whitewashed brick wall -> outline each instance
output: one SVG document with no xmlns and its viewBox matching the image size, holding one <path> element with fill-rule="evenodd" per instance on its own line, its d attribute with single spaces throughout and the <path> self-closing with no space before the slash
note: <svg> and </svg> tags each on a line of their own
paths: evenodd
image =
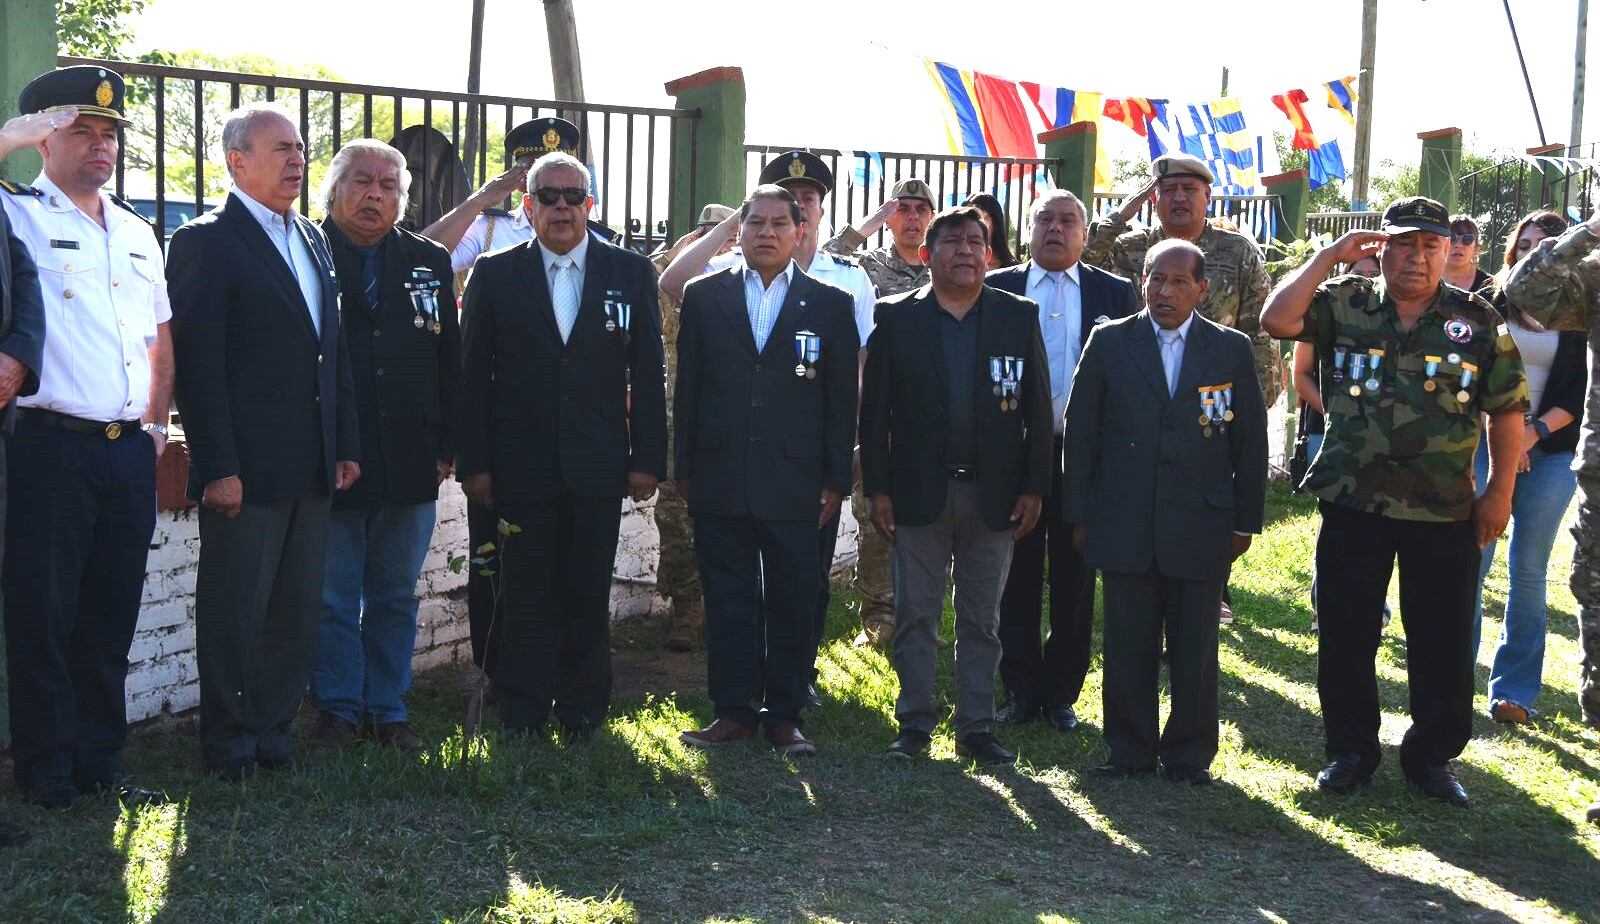
<svg viewBox="0 0 1600 924">
<path fill-rule="evenodd" d="M 152 542 L 138 627 L 130 652 L 126 691 L 129 720 L 134 721 L 197 708 L 199 701 L 193 603 L 199 544 L 197 512 L 191 510 L 161 512 Z M 466 575 L 449 570 L 449 559 L 468 552 L 464 497 L 455 482 L 447 482 L 438 505 L 438 523 L 416 589 L 421 600 L 413 666 L 416 671 L 471 659 L 466 609 Z M 656 592 L 655 581 L 660 539 L 654 521 L 654 501 L 637 505 L 625 500 L 610 604 L 613 620 L 661 612 L 669 606 Z M 857 527 L 846 504 L 835 568 L 854 560 Z"/>
</svg>

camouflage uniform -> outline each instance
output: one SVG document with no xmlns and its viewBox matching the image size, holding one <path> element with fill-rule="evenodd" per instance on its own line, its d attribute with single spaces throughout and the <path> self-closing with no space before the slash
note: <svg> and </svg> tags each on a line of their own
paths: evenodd
<svg viewBox="0 0 1600 924">
<path fill-rule="evenodd" d="M 689 515 L 683 498 L 677 493 L 675 483 L 664 483 L 659 488 L 655 510 L 656 523 L 660 534 L 660 555 L 657 580 L 658 591 L 673 604 L 675 617 L 703 605 L 702 595 Z M 659 296 L 661 307 L 661 327 L 664 340 L 667 372 L 666 391 L 668 433 L 669 445 L 673 444 L 673 408 L 677 363 L 676 350 L 680 313 L 679 303 L 663 292 Z M 664 251 L 651 259 L 659 274 L 669 261 Z"/>
<path fill-rule="evenodd" d="M 1208 319 L 1252 337 L 1263 398 L 1270 408 L 1284 389 L 1285 363 L 1281 346 L 1260 328 L 1259 317 L 1271 285 L 1259 248 L 1248 236 L 1207 225 L 1195 242 L 1206 255 L 1209 292 L 1197 310 Z M 1169 236 L 1160 227 L 1133 230 L 1115 214 L 1091 223 L 1089 239 L 1081 258 L 1082 262 L 1122 275 L 1134 281 L 1140 308 L 1144 307 L 1140 282 L 1146 251 Z"/>
<path fill-rule="evenodd" d="M 1544 241 L 1513 270 L 1506 289 L 1507 296 L 1548 329 L 1587 332 L 1590 346 L 1589 390 L 1576 460 L 1580 498 L 1579 516 L 1573 530 L 1575 545 L 1570 584 L 1579 608 L 1579 634 L 1582 651 L 1579 696 L 1585 722 L 1600 728 L 1600 313 L 1595 302 L 1600 289 L 1600 239 L 1580 224 L 1556 239 Z"/>
<path fill-rule="evenodd" d="M 861 616 L 864 628 L 872 631 L 876 641 L 892 634 L 894 606 L 890 545 L 871 525 L 869 504 L 858 481 L 851 495 L 852 512 L 859 525 L 856 588 L 861 598 Z M 930 272 L 926 266 L 907 263 L 891 245 L 862 252 L 856 250 L 865 244 L 865 238 L 848 225 L 821 247 L 824 252 L 856 257 L 869 277 L 879 299 L 920 288 L 931 280 Z"/>
<path fill-rule="evenodd" d="M 1482 414 L 1518 413 L 1527 407 L 1527 390 L 1520 356 L 1504 321 L 1485 300 L 1445 284 L 1409 330 L 1403 329 L 1382 281 L 1347 274 L 1318 286 L 1298 338 L 1315 344 L 1326 411 L 1325 439 L 1303 485 L 1322 500 L 1315 561 L 1320 625 L 1317 682 L 1330 768 L 1347 767 L 1360 777 L 1369 777 L 1381 760 L 1379 695 L 1375 661 L 1380 639 L 1383 598 L 1399 558 L 1402 615 L 1411 656 L 1407 664 L 1411 724 L 1399 748 L 1405 777 L 1421 785 L 1462 752 L 1471 735 L 1474 684 L 1471 627 L 1480 555 L 1472 520 L 1475 497 L 1473 473 Z"/>
</svg>

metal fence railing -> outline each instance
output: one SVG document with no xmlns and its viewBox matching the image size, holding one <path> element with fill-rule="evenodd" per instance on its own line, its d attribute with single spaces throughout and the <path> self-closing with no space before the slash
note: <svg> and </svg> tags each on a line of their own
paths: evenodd
<svg viewBox="0 0 1600 924">
<path fill-rule="evenodd" d="M 577 123 L 584 135 L 579 155 L 592 169 L 597 203 L 591 217 L 617 232 L 622 244 L 645 252 L 682 230 L 669 227 L 670 178 L 682 172 L 693 178 L 693 138 L 698 111 L 570 102 L 385 86 L 61 56 L 57 66 L 91 64 L 114 68 L 127 79 L 127 115 L 134 124 L 126 130 L 115 176 L 115 192 L 130 199 L 168 235 L 183 221 L 220 204 L 228 183 L 220 136 L 225 115 L 242 103 L 277 101 L 296 119 L 307 148 L 308 169 L 299 209 L 311 215 L 315 191 L 332 156 L 348 140 L 370 136 L 406 149 L 413 176 L 408 225 L 421 228 L 507 166 L 502 139 L 515 124 L 544 115 L 559 115 Z M 673 163 L 677 132 L 689 132 L 689 164 Z"/>
<path fill-rule="evenodd" d="M 1251 237 L 1264 246 L 1274 240 L 1281 217 L 1281 204 L 1277 195 L 1212 195 L 1208 212 L 1212 219 L 1222 219 L 1239 231 Z M 1091 219 L 1104 217 L 1118 211 L 1133 193 L 1123 192 L 1095 193 Z M 1147 199 L 1141 206 L 1134 220 L 1147 227 L 1158 224 L 1153 199 Z"/>
<path fill-rule="evenodd" d="M 1515 157 L 1463 176 L 1458 180 L 1457 207 L 1477 220 L 1482 238 L 1480 245 L 1480 265 L 1490 272 L 1504 265 L 1505 238 L 1525 214 L 1542 209 L 1550 209 L 1567 217 L 1569 221 L 1577 221 L 1593 213 L 1596 203 L 1597 188 L 1595 168 L 1563 169 L 1555 163 L 1547 170 L 1538 162 Z M 1593 161 L 1600 150 L 1600 144 L 1579 145 L 1555 156 Z"/>
<path fill-rule="evenodd" d="M 1307 215 L 1307 236 L 1323 234 L 1336 238 L 1350 230 L 1361 229 L 1366 230 L 1375 229 L 1380 225 L 1381 213 L 1373 211 L 1330 211 L 1326 212 L 1314 212 Z"/>
<path fill-rule="evenodd" d="M 825 207 L 832 232 L 872 214 L 882 205 L 896 181 L 914 177 L 927 181 L 942 208 L 959 204 L 973 193 L 988 192 L 999 200 L 1007 216 L 1007 234 L 1019 259 L 1024 255 L 1026 239 L 1018 239 L 1030 204 L 1038 194 L 1052 186 L 1050 171 L 1057 162 L 1049 159 L 999 158 L 893 152 L 872 152 L 771 145 L 746 145 L 747 187 L 755 186 L 761 169 L 776 156 L 790 150 L 808 150 L 822 159 L 835 176 L 835 185 Z M 868 246 L 882 246 L 887 240 L 887 233 L 880 230 Z"/>
</svg>

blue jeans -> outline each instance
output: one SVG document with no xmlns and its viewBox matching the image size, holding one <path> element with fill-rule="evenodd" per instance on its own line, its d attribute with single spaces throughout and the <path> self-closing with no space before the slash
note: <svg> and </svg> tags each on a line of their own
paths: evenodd
<svg viewBox="0 0 1600 924">
<path fill-rule="evenodd" d="M 404 722 L 408 716 L 402 697 L 410 686 L 418 604 L 414 591 L 436 522 L 435 503 L 397 504 L 386 502 L 365 510 L 334 511 L 330 519 L 318 648 L 311 676 L 311 696 L 318 708 L 357 725 L 368 714 L 378 723 Z"/>
<path fill-rule="evenodd" d="M 1546 594 L 1547 570 L 1558 530 L 1576 487 L 1572 452 L 1548 453 L 1535 447 L 1530 453 L 1531 470 L 1518 474 L 1514 491 L 1508 558 L 1509 586 L 1501 635 L 1493 659 L 1488 687 L 1488 701 L 1508 700 L 1530 709 L 1540 693 L 1547 618 Z M 1471 649 L 1475 660 L 1480 642 L 1483 588 L 1497 545 L 1492 542 L 1483 552 L 1478 585 Z M 1488 480 L 1487 439 L 1481 440 L 1476 459 L 1477 483 L 1480 495 Z"/>
</svg>

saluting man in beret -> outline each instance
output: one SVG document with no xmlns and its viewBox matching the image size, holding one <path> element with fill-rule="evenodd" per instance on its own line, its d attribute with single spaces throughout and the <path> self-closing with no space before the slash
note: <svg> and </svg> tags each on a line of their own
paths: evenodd
<svg viewBox="0 0 1600 924">
<path fill-rule="evenodd" d="M 18 102 L 24 116 L 0 130 L 0 156 L 31 142 L 43 156 L 44 169 L 31 186 L 0 182 L 0 204 L 36 260 L 50 337 L 45 343 L 35 391 L 20 399 L 15 434 L 10 438 L 7 531 L 3 578 L 16 781 L 28 800 L 47 807 L 68 807 L 88 792 L 115 792 L 131 802 L 149 802 L 161 796 L 128 785 L 119 758 L 125 735 L 125 676 L 143 590 L 146 560 L 156 516 L 156 461 L 164 448 L 173 383 L 169 304 L 160 241 L 147 221 L 103 188 L 115 169 L 124 119 L 124 78 L 103 66 L 77 66 L 43 74 L 24 88 Z M 9 397 L 28 372 L 13 358 L 0 358 L 0 396 Z"/>
</svg>

